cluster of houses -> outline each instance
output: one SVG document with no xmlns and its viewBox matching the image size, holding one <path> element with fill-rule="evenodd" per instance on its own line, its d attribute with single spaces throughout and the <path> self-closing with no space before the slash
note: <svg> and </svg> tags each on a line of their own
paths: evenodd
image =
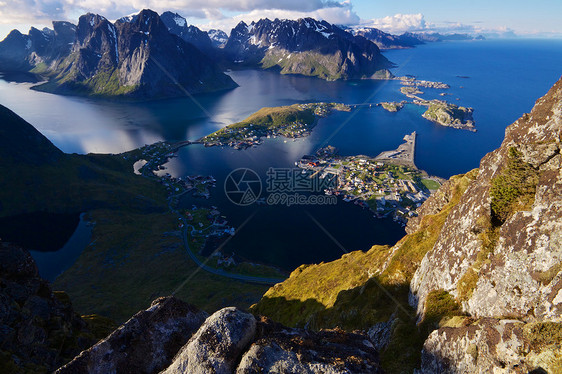
<svg viewBox="0 0 562 374">
<path fill-rule="evenodd" d="M 304 156 L 296 165 L 302 169 L 315 170 L 321 173 L 333 173 L 338 175 L 338 184 L 334 188 L 326 190 L 325 194 L 342 196 L 344 201 L 351 202 L 364 207 L 369 207 L 378 218 L 392 214 L 396 220 L 405 222 L 408 218 L 416 215 L 415 211 L 429 196 L 429 191 L 417 184 L 413 178 L 421 174 L 418 170 L 374 160 L 366 157 L 326 157 Z"/>
</svg>

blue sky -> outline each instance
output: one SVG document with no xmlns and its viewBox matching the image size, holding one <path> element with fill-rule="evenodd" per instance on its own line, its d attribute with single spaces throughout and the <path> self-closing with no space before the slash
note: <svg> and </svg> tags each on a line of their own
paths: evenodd
<svg viewBox="0 0 562 374">
<path fill-rule="evenodd" d="M 426 31 L 482 33 L 489 36 L 510 36 L 517 35 L 531 37 L 562 37 L 562 0 L 514 0 L 508 1 L 500 0 L 343 0 L 0 0 L 0 39 L 12 29 L 17 28 L 26 33 L 31 25 L 38 27 L 50 26 L 50 20 L 65 20 L 76 22 L 80 15 L 89 12 L 101 14 L 112 20 L 124 15 L 138 12 L 141 8 L 150 8 L 159 12 L 172 10 L 186 17 L 189 23 L 197 25 L 204 29 L 220 28 L 228 32 L 241 20 L 250 21 L 264 17 L 275 18 L 296 18 L 308 16 L 324 19 L 330 22 L 339 24 L 373 26 L 392 33 L 400 33 L 406 31 Z"/>
<path fill-rule="evenodd" d="M 443 24 L 451 22 L 477 26 L 490 29 L 506 27 L 521 34 L 538 33 L 553 33 L 562 34 L 562 0 L 472 0 L 468 1 L 450 0 L 399 0 L 395 1 L 379 0 L 354 0 L 353 4 L 356 12 L 366 19 L 380 18 L 396 14 L 415 14 L 420 13 L 424 15 L 426 21 L 436 24 Z"/>
</svg>

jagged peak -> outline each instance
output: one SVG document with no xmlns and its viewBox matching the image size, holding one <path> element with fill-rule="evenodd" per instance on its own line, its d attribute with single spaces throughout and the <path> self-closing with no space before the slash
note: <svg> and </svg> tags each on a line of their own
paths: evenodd
<svg viewBox="0 0 562 374">
<path fill-rule="evenodd" d="M 172 22 L 173 20 L 177 26 L 181 28 L 189 28 L 194 26 L 192 26 L 187 24 L 187 22 L 186 18 L 177 13 L 174 13 L 170 11 L 165 11 L 167 12 L 162 13 L 160 17 L 163 19 L 169 18 Z"/>
</svg>

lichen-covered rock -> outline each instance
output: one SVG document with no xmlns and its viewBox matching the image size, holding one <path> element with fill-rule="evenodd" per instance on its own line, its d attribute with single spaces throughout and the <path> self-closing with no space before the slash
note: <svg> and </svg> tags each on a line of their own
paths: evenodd
<svg viewBox="0 0 562 374">
<path fill-rule="evenodd" d="M 47 282 L 39 277 L 36 265 L 28 251 L 0 241 L 0 372 L 20 373 L 27 372 L 47 372 L 55 369 L 95 342 L 89 332 L 85 322 L 74 312 L 70 303 L 63 293 L 54 293 Z"/>
<path fill-rule="evenodd" d="M 464 326 L 448 327 L 443 327 L 433 332 L 426 341 L 422 353 L 422 365 L 419 374 L 431 374 L 438 373 L 447 374 L 492 373 L 527 373 L 534 370 L 538 373 L 542 372 L 555 373 L 562 371 L 562 325 L 558 323 L 539 324 L 526 324 L 520 321 L 485 318 L 472 323 L 469 319 Z M 545 344 L 545 338 L 551 340 Z"/>
<path fill-rule="evenodd" d="M 148 310 L 140 311 L 110 335 L 76 357 L 69 363 L 56 371 L 57 374 L 74 373 L 97 373 L 101 374 L 110 373 L 156 373 L 166 368 L 171 363 L 173 358 L 205 320 L 207 314 L 173 297 L 156 299 Z"/>
<path fill-rule="evenodd" d="M 379 365 L 378 353 L 366 335 L 344 332 L 340 330 L 325 330 L 317 332 L 301 329 L 290 329 L 266 319 L 258 321 L 258 332 L 256 340 L 244 354 L 236 371 L 237 374 L 269 373 L 269 372 L 282 373 L 370 373 L 374 374 L 382 372 Z"/>
<path fill-rule="evenodd" d="M 182 373 L 199 374 L 211 373 L 220 374 L 233 372 L 236 364 L 243 351 L 254 338 L 256 330 L 256 320 L 252 315 L 232 307 L 220 310 L 209 317 L 197 332 L 184 347 L 164 373 L 169 374 L 177 374 Z"/>
<path fill-rule="evenodd" d="M 475 317 L 516 316 L 530 321 L 561 318 L 562 308 L 562 175 L 560 150 L 562 146 L 562 79 L 543 98 L 539 99 L 530 114 L 525 115 L 508 128 L 502 146 L 482 159 L 478 176 L 470 185 L 455 208 L 451 211 L 433 248 L 424 258 L 411 283 L 412 294 L 411 301 L 423 315 L 426 296 L 433 290 L 443 289 L 459 299 L 465 312 Z M 523 176 L 520 182 L 513 176 Z"/>
</svg>

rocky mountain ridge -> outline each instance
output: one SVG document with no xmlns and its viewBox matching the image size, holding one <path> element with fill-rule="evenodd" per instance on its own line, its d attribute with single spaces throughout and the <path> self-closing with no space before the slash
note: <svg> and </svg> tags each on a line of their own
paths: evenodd
<svg viewBox="0 0 562 374">
<path fill-rule="evenodd" d="M 27 36 L 14 30 L 0 45 L 0 69 L 31 71 L 50 77 L 50 82 L 36 87 L 36 89 L 52 92 L 106 96 L 124 96 L 142 99 L 185 95 L 185 91 L 196 93 L 220 90 L 237 87 L 232 79 L 221 71 L 215 63 L 195 46 L 211 51 L 213 47 L 206 33 L 184 24 L 182 29 L 177 23 L 174 28 L 168 26 L 175 15 L 166 13 L 163 19 L 156 13 L 150 10 L 143 10 L 137 15 L 120 19 L 112 23 L 102 16 L 89 13 L 80 17 L 77 27 L 68 23 L 54 23 L 54 33 L 49 30 L 39 31 L 33 28 Z"/>
<path fill-rule="evenodd" d="M 360 36 L 355 36 L 325 21 L 318 21 L 311 18 L 295 20 L 274 20 L 264 19 L 248 24 L 241 22 L 231 31 L 229 39 L 224 48 L 226 56 L 233 62 L 241 66 L 245 66 L 280 69 L 282 74 L 296 74 L 314 76 L 329 80 L 386 77 L 390 74 L 387 69 L 393 66 L 380 52 L 379 48 L 375 44 Z"/>
</svg>

